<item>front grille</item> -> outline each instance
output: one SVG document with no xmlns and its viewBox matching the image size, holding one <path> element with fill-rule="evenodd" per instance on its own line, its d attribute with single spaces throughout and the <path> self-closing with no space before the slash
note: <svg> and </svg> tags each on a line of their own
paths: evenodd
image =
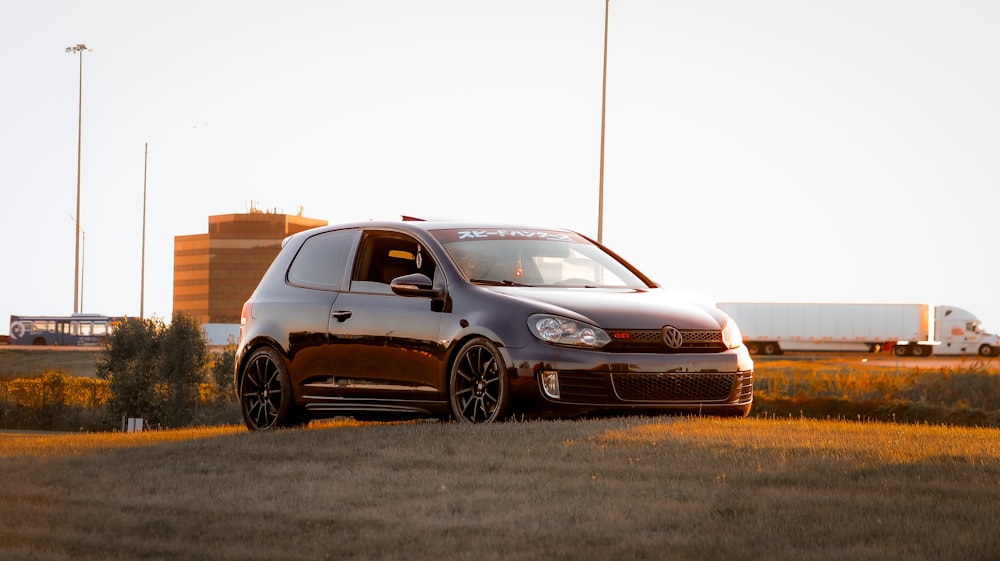
<svg viewBox="0 0 1000 561">
<path fill-rule="evenodd" d="M 676 349 L 668 347 L 663 338 L 662 330 L 610 330 L 611 342 L 601 349 L 610 352 L 661 353 L 682 353 L 721 352 L 727 350 L 722 340 L 721 330 L 680 330 L 683 340 L 681 347 Z"/>
<path fill-rule="evenodd" d="M 691 373 L 665 373 L 661 374 L 612 374 L 612 382 L 615 392 L 622 401 L 717 401 L 729 399 L 736 383 L 742 379 L 741 374 Z"/>
</svg>

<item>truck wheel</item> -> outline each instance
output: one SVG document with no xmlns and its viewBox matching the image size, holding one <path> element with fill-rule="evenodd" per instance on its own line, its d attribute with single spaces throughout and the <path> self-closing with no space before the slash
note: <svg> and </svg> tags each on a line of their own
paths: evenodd
<svg viewBox="0 0 1000 561">
<path fill-rule="evenodd" d="M 979 349 L 978 354 L 983 357 L 991 357 L 996 356 L 997 350 L 993 347 L 987 344 L 983 344 Z"/>
<path fill-rule="evenodd" d="M 754 342 L 752 342 L 747 344 L 747 347 L 750 354 L 755 355 L 759 353 L 760 351 L 760 345 Z"/>
<path fill-rule="evenodd" d="M 776 355 L 781 354 L 780 346 L 776 343 L 772 342 L 767 342 L 762 344 L 762 350 L 764 355 Z"/>
<path fill-rule="evenodd" d="M 915 357 L 922 357 L 930 355 L 930 350 L 928 347 L 921 345 L 912 345 L 911 354 Z"/>
<path fill-rule="evenodd" d="M 896 356 L 905 356 L 910 354 L 909 349 L 910 345 L 894 345 L 893 351 Z"/>
</svg>

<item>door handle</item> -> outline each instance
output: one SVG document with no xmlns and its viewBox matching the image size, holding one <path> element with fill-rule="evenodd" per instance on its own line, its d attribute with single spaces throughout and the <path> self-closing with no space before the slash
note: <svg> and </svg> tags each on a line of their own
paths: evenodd
<svg viewBox="0 0 1000 561">
<path fill-rule="evenodd" d="M 339 311 L 332 311 L 331 317 L 337 319 L 338 322 L 343 322 L 352 316 L 352 312 L 348 310 L 341 310 Z"/>
</svg>

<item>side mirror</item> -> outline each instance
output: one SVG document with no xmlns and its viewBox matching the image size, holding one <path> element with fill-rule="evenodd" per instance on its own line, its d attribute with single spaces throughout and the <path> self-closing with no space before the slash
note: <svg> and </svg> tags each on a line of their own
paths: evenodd
<svg viewBox="0 0 1000 561">
<path fill-rule="evenodd" d="M 441 295 L 440 291 L 434 289 L 432 279 L 421 273 L 414 273 L 395 278 L 391 281 L 390 286 L 393 293 L 404 296 L 437 297 Z"/>
</svg>

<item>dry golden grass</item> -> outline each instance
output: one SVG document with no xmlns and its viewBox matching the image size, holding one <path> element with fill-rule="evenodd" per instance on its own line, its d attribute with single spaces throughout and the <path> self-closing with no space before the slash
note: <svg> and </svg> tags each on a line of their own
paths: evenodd
<svg viewBox="0 0 1000 561">
<path fill-rule="evenodd" d="M 1000 433 L 997 429 L 798 419 L 727 419 L 663 417 L 516 423 L 480 427 L 443 423 L 365 424 L 346 422 L 315 423 L 307 429 L 254 434 L 232 427 L 130 434 L 0 436 L 0 559 L 477 559 L 497 560 L 718 559 L 835 560 L 876 559 L 993 560 L 1000 548 Z"/>
<path fill-rule="evenodd" d="M 30 377 L 38 375 L 46 371 L 62 371 L 74 376 L 96 378 L 96 360 L 100 350 L 95 347 L 31 347 L 0 345 L 0 376 L 11 377 Z"/>
<path fill-rule="evenodd" d="M 12 432 L 0 434 L 0 457 L 37 456 L 43 457 L 68 456 L 98 453 L 120 448 L 132 448 L 170 442 L 187 441 L 208 438 L 245 431 L 244 427 L 226 426 L 160 431 L 149 431 L 137 433 L 111 432 L 71 434 L 53 434 L 42 432 Z"/>
<path fill-rule="evenodd" d="M 950 366 L 930 367 L 920 359 L 896 362 L 882 359 L 864 363 L 857 356 L 850 358 L 830 359 L 759 361 L 756 366 L 753 416 L 804 416 L 816 418 L 858 419 L 920 423 L 1000 427 L 1000 367 L 995 360 L 986 361 L 970 360 L 956 361 Z"/>
</svg>

